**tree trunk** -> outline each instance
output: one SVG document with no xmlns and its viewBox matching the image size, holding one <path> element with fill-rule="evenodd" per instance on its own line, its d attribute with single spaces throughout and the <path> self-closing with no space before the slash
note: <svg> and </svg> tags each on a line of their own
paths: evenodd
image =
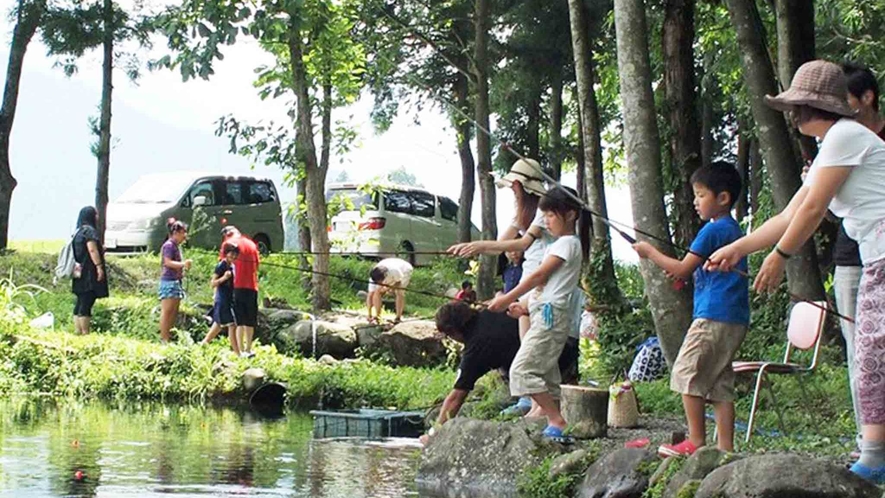
<svg viewBox="0 0 885 498">
<path fill-rule="evenodd" d="M 32 3 L 27 3 L 23 0 L 19 0 L 16 15 L 16 23 L 13 32 L 10 46 L 2 104 L 0 108 L 0 250 L 5 250 L 8 245 L 9 220 L 12 196 L 13 192 L 17 185 L 17 181 L 12 175 L 9 155 L 10 147 L 10 140 L 16 109 L 23 63 L 27 47 L 35 32 L 45 11 L 46 5 L 45 0 L 38 0 Z"/>
<path fill-rule="evenodd" d="M 776 0 L 775 5 L 778 57 L 777 62 L 779 78 L 783 89 L 789 88 L 793 74 L 802 64 L 815 59 L 814 4 L 813 0 Z M 802 157 L 807 161 L 813 160 L 817 152 L 817 144 L 813 137 L 803 135 L 790 125 L 790 133 L 798 143 Z"/>
<path fill-rule="evenodd" d="M 549 146 L 550 154 L 549 163 L 551 167 L 553 178 L 558 181 L 560 180 L 563 160 L 562 141 L 561 137 L 563 121 L 563 78 L 561 73 L 558 72 L 552 76 L 551 89 L 550 114 Z"/>
<path fill-rule="evenodd" d="M 738 144 L 736 165 L 741 177 L 742 183 L 742 188 L 735 204 L 735 209 L 738 222 L 742 220 L 749 214 L 750 170 L 750 155 L 749 151 L 750 139 L 746 131 L 746 127 L 743 122 L 739 122 L 738 127 Z"/>
<path fill-rule="evenodd" d="M 709 66 L 712 65 L 712 54 L 705 54 L 703 60 L 701 94 L 700 100 L 701 104 L 701 164 L 706 166 L 710 164 L 714 155 L 715 143 L 713 132 L 715 124 L 714 121 L 713 96 L 712 98 L 713 89 L 718 84 L 714 74 L 710 74 Z"/>
<path fill-rule="evenodd" d="M 674 206 L 676 218 L 674 237 L 676 244 L 682 247 L 689 247 L 701 225 L 694 206 L 694 197 L 690 177 L 701 164 L 701 132 L 697 109 L 697 96 L 695 88 L 694 54 L 693 49 L 695 0 L 666 0 L 662 34 L 662 44 L 664 67 L 664 84 L 671 132 L 670 147 L 671 170 L 678 181 L 674 194 Z"/>
<path fill-rule="evenodd" d="M 652 91 L 645 8 L 643 0 L 614 0 L 614 7 L 620 87 L 623 106 L 624 128 L 623 132 L 628 166 L 628 177 L 634 221 L 637 227 L 665 241 L 670 241 L 670 236 L 663 199 L 659 134 L 656 121 L 656 113 Z M 670 365 L 674 361 L 691 320 L 691 298 L 688 289 L 674 290 L 665 274 L 649 260 L 641 260 L 640 267 L 657 333 L 666 360 Z M 665 254 L 674 256 L 671 247 L 665 243 L 640 236 L 656 246 Z"/>
<path fill-rule="evenodd" d="M 610 394 L 608 389 L 601 389 L 572 385 L 563 385 L 561 391 L 562 414 L 568 423 L 572 436 L 579 438 L 594 438 L 605 437 L 607 433 L 607 419 Z"/>
<path fill-rule="evenodd" d="M 312 106 L 308 90 L 307 76 L 304 64 L 301 33 L 296 20 L 292 19 L 288 40 L 293 86 L 297 101 L 297 117 L 296 144 L 299 163 L 306 171 L 306 195 L 308 210 L 308 219 L 312 248 L 307 249 L 314 251 L 312 282 L 312 304 L 315 311 L 327 310 L 331 307 L 329 278 L 326 274 L 329 270 L 329 243 L 327 231 L 327 214 L 324 189 L 326 171 L 318 164 L 312 129 Z M 324 87 L 323 112 L 323 125 L 330 121 L 330 113 L 325 112 L 330 101 Z"/>
<path fill-rule="evenodd" d="M 536 80 L 533 83 L 533 91 L 526 105 L 527 122 L 526 127 L 526 153 L 528 157 L 540 159 L 540 132 L 541 110 L 541 98 L 542 86 L 539 75 L 535 75 Z"/>
<path fill-rule="evenodd" d="M 600 126 L 597 100 L 594 87 L 595 79 L 590 34 L 588 13 L 582 0 L 569 0 L 570 24 L 576 76 L 577 98 L 579 105 L 579 136 L 582 149 L 581 153 L 583 168 L 586 176 L 583 183 L 579 181 L 579 186 L 587 189 L 581 193 L 587 198 L 588 206 L 598 215 L 592 217 L 593 229 L 592 233 L 591 254 L 593 264 L 587 265 L 587 280 L 591 297 L 597 303 L 619 303 L 623 299 L 617 284 L 611 248 L 610 231 L 603 218 L 608 216 L 606 203 Z"/>
<path fill-rule="evenodd" d="M 475 193 L 475 162 L 470 146 L 470 142 L 472 135 L 472 124 L 465 116 L 456 115 L 452 118 L 457 135 L 457 145 L 461 166 L 461 174 L 462 178 L 459 202 L 458 223 L 459 242 L 469 242 L 472 238 L 472 224 L 471 220 L 472 206 Z M 457 73 L 455 87 L 455 96 L 456 104 L 466 116 L 470 114 L 469 93 L 469 81 L 463 73 Z"/>
<path fill-rule="evenodd" d="M 98 231 L 100 242 L 104 244 L 108 199 L 108 194 L 111 142 L 112 94 L 113 88 L 113 62 L 114 32 L 113 19 L 114 13 L 112 0 L 104 0 L 103 39 L 102 92 L 100 108 L 99 139 L 99 145 L 97 155 L 98 160 L 95 193 L 95 205 L 98 216 Z"/>
<path fill-rule="evenodd" d="M 767 94 L 778 94 L 773 67 L 769 63 L 763 39 L 759 34 L 762 24 L 755 3 L 742 0 L 727 0 L 728 9 L 737 34 L 743 66 L 743 76 L 750 100 L 752 114 L 757 124 L 761 152 L 769 173 L 774 204 L 778 211 L 784 209 L 800 185 L 800 160 L 795 155 L 792 147 L 786 146 L 791 140 L 783 114 L 767 106 L 762 98 Z M 790 292 L 806 299 L 818 300 L 825 297 L 812 239 L 787 263 L 787 275 Z"/>
<path fill-rule="evenodd" d="M 748 146 L 749 150 L 750 178 L 749 205 L 752 218 L 755 226 L 757 216 L 759 212 L 759 196 L 764 182 L 763 175 L 763 169 L 762 158 L 758 139 L 754 137 L 750 141 Z"/>
<path fill-rule="evenodd" d="M 296 182 L 296 194 L 297 208 L 295 218 L 297 223 L 299 247 L 299 251 L 305 253 L 311 250 L 310 224 L 306 212 L 302 210 L 302 205 L 306 205 L 306 177 L 301 176 Z M 309 296 L 312 286 L 311 279 L 311 274 L 303 273 L 299 276 L 301 282 L 301 286 Z M 307 268 L 311 265 L 307 254 L 302 254 L 299 258 L 299 266 L 302 268 Z"/>
<path fill-rule="evenodd" d="M 491 168 L 491 146 L 489 133 L 490 129 L 489 86 L 487 70 L 488 64 L 488 42 L 490 18 L 490 0 L 475 0 L 475 39 L 473 71 L 476 77 L 476 94 L 475 117 L 477 125 L 477 170 L 481 195 L 482 219 L 482 239 L 495 240 L 497 236 L 495 200 L 496 194 Z M 494 291 L 494 279 L 497 263 L 497 256 L 482 256 L 477 281 L 477 291 L 479 299 L 489 299 Z"/>
</svg>

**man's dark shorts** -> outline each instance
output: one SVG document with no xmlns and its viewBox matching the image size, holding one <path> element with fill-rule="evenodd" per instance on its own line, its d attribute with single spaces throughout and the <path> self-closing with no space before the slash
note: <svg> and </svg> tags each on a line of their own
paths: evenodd
<svg viewBox="0 0 885 498">
<path fill-rule="evenodd" d="M 258 295 L 257 291 L 249 289 L 242 289 L 234 288 L 234 313 L 236 317 L 237 326 L 255 327 L 257 325 L 258 305 Z"/>
</svg>

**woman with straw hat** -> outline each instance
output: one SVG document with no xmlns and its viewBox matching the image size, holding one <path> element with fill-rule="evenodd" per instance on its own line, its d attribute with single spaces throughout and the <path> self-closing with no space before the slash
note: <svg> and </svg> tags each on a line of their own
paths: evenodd
<svg viewBox="0 0 885 498">
<path fill-rule="evenodd" d="M 802 65 L 797 71 L 789 89 L 774 97 L 766 96 L 765 101 L 771 107 L 788 113 L 802 134 L 820 139 L 820 148 L 803 185 L 795 194 L 786 208 L 752 233 L 717 251 L 710 258 L 706 266 L 728 271 L 745 255 L 774 246 L 764 261 L 755 279 L 754 287 L 758 291 L 773 291 L 782 282 L 786 261 L 811 238 L 828 209 L 842 218 L 846 233 L 859 244 L 863 269 L 863 274 L 858 294 L 855 348 L 863 440 L 860 460 L 850 468 L 854 473 L 879 484 L 885 483 L 885 194 L 885 143 L 870 130 L 853 119 L 854 112 L 848 104 L 846 79 L 839 65 L 817 59 Z"/>
</svg>

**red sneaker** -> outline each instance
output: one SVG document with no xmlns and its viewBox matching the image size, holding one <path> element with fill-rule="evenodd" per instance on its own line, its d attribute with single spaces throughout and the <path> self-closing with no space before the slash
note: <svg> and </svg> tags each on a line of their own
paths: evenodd
<svg viewBox="0 0 885 498">
<path fill-rule="evenodd" d="M 698 448 L 689 440 L 687 439 L 680 443 L 675 445 L 666 444 L 662 445 L 658 448 L 658 455 L 665 459 L 666 457 L 691 456 Z"/>
</svg>

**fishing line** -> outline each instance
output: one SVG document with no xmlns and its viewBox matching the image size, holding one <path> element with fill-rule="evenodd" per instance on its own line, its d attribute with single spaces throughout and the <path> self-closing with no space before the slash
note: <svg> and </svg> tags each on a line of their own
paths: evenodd
<svg viewBox="0 0 885 498">
<path fill-rule="evenodd" d="M 636 239 L 614 225 L 616 224 L 631 229 L 636 233 L 665 244 L 673 248 L 698 257 L 707 262 L 709 258 L 682 246 L 666 238 L 658 236 L 622 222 L 617 221 L 594 211 L 581 199 L 563 187 L 561 183 L 553 178 L 540 168 L 540 172 L 546 181 L 562 190 L 585 211 L 599 219 L 615 231 L 628 242 L 632 244 L 636 244 Z M 446 99 L 436 95 L 430 87 L 415 79 L 413 73 L 408 73 L 404 76 L 411 79 L 416 86 L 422 88 L 441 103 L 466 119 L 479 130 L 506 150 L 518 158 L 524 160 L 529 159 L 518 152 L 505 141 L 480 124 L 476 119 Z M 829 306 L 821 305 L 814 301 L 797 295 L 787 290 L 787 294 L 794 300 L 807 303 L 839 318 L 854 323 L 853 318 L 840 314 Z M 391 15 L 382 7 L 381 9 L 383 13 L 408 30 L 448 62 L 448 59 L 440 49 L 417 34 L 408 25 Z M 750 279 L 750 274 L 734 268 L 730 270 L 745 278 Z M 376 54 L 380 58 L 385 59 L 388 63 L 399 66 L 383 54 Z"/>
</svg>

